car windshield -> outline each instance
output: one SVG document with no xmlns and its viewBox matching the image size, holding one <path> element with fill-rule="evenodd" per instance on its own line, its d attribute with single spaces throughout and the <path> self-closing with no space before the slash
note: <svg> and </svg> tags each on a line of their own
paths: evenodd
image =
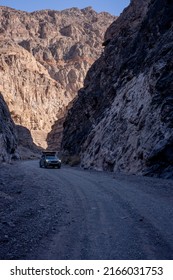
<svg viewBox="0 0 173 280">
<path fill-rule="evenodd" d="M 46 156 L 46 159 L 57 159 L 57 157 L 55 156 Z"/>
</svg>

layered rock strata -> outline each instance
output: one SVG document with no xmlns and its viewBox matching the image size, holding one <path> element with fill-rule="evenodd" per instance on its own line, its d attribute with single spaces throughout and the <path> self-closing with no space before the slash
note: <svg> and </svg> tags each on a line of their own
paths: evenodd
<svg viewBox="0 0 173 280">
<path fill-rule="evenodd" d="M 19 11 L 5 7 L 0 7 L 0 80 L 1 78 L 0 88 L 7 103 L 15 123 L 29 129 L 36 144 L 45 148 L 47 147 L 47 136 L 55 122 L 63 118 L 66 112 L 66 108 L 76 95 L 77 91 L 83 84 L 83 80 L 87 71 L 91 65 L 99 56 L 102 51 L 102 47 L 103 37 L 106 29 L 115 18 L 107 13 L 97 13 L 90 7 L 80 10 L 76 8 L 68 9 L 60 12 L 48 10 L 30 13 Z M 54 143 L 57 147 L 58 138 Z M 62 124 L 60 130 L 62 134 Z"/>
<path fill-rule="evenodd" d="M 79 96 L 69 113 L 64 126 L 63 148 L 65 152 L 71 155 L 80 154 L 81 160 L 81 165 L 86 168 L 94 168 L 98 170 L 104 170 L 117 171 L 129 173 L 154 175 L 168 177 L 173 176 L 173 69 L 173 45 L 172 41 L 173 31 L 173 5 L 172 1 L 150 0 L 152 1 L 141 1 L 133 0 L 128 8 L 126 8 L 121 16 L 111 26 L 106 33 L 105 42 L 105 51 L 90 69 L 85 80 L 85 87 L 79 91 Z"/>
</svg>

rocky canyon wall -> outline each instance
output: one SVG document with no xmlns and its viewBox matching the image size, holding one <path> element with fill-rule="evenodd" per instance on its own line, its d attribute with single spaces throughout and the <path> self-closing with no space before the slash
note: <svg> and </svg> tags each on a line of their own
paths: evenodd
<svg viewBox="0 0 173 280">
<path fill-rule="evenodd" d="M 0 94 L 0 162 L 9 162 L 11 158 L 15 153 L 17 146 L 17 136 L 16 129 L 14 123 L 11 118 L 10 113 L 1 93 Z"/>
<path fill-rule="evenodd" d="M 30 131 L 35 144 L 44 148 L 48 145 L 47 141 L 48 133 L 54 128 L 53 134 L 58 130 L 59 135 L 58 139 L 52 136 L 55 141 L 49 141 L 53 147 L 58 148 L 61 140 L 62 128 L 62 123 L 57 129 L 55 124 L 59 119 L 63 119 L 68 105 L 76 95 L 77 91 L 82 87 L 84 78 L 88 69 L 94 61 L 98 58 L 102 51 L 102 44 L 105 31 L 115 18 L 107 13 L 97 13 L 90 7 L 81 10 L 76 8 L 69 9 L 62 11 L 55 11 L 47 10 L 30 13 L 19 11 L 5 7 L 0 7 L 0 89 L 12 115 L 13 120 L 17 125 L 26 127 Z"/>
<path fill-rule="evenodd" d="M 163 177 L 173 177 L 173 44 L 172 40 L 173 32 L 173 2 L 168 0 L 164 1 L 158 0 L 154 0 L 142 1 L 132 0 L 130 6 L 124 10 L 123 14 L 109 28 L 106 33 L 104 45 L 105 45 L 105 51 L 88 72 L 84 84 L 84 88 L 79 91 L 78 97 L 70 111 L 64 125 L 64 130 L 63 145 L 64 153 L 72 155 L 80 155 L 81 159 L 81 165 L 86 168 L 94 168 L 98 170 L 103 170 L 116 171 L 134 174 L 151 175 L 155 175 Z"/>
</svg>

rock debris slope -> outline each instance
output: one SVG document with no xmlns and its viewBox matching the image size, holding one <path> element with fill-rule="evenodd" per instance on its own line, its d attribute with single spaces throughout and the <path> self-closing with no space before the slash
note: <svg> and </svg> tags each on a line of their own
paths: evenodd
<svg viewBox="0 0 173 280">
<path fill-rule="evenodd" d="M 0 89 L 3 93 L 4 98 L 8 105 L 13 118 L 16 124 L 23 126 L 30 130 L 35 143 L 39 146 L 46 148 L 47 144 L 47 136 L 55 122 L 60 118 L 62 119 L 66 111 L 66 108 L 76 95 L 77 91 L 82 87 L 85 75 L 92 63 L 98 58 L 102 51 L 102 44 L 105 31 L 115 18 L 107 13 L 97 13 L 90 7 L 81 10 L 76 8 L 69 9 L 62 11 L 57 11 L 47 10 L 30 13 L 19 11 L 5 7 L 0 7 L 0 77 L 1 81 L 0 85 Z M 60 138 L 62 133 L 62 124 L 60 129 Z M 59 139 L 57 139 L 55 144 L 57 148 Z"/>
<path fill-rule="evenodd" d="M 173 34 L 173 2 L 168 0 L 166 1 L 159 0 L 141 1 L 133 0 L 128 8 L 126 8 L 120 17 L 107 30 L 104 43 L 105 47 L 105 51 L 88 72 L 84 84 L 84 88 L 79 91 L 79 95 L 68 115 L 64 127 L 63 148 L 65 152 L 71 155 L 80 155 L 81 159 L 81 166 L 88 168 L 93 168 L 101 170 L 119 171 L 129 173 L 154 175 L 168 177 L 173 176 L 173 44 L 172 40 Z"/>
</svg>

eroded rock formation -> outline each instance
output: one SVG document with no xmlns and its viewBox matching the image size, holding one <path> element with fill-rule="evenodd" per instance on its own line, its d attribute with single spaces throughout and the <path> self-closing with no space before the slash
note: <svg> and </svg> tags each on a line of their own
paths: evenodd
<svg viewBox="0 0 173 280">
<path fill-rule="evenodd" d="M 54 132 L 56 132 L 55 122 L 63 118 L 66 111 L 66 108 L 76 95 L 77 91 L 82 87 L 84 78 L 88 69 L 91 65 L 99 56 L 102 51 L 102 45 L 104 34 L 107 28 L 115 18 L 107 13 L 97 13 L 90 7 L 80 10 L 76 8 L 68 9 L 60 12 L 48 10 L 30 13 L 19 11 L 5 7 L 0 7 L 0 77 L 1 81 L 0 85 L 0 89 L 3 93 L 4 98 L 8 105 L 13 118 L 16 124 L 23 126 L 29 129 L 36 145 L 46 148 L 47 144 L 47 136 L 54 124 Z M 57 139 L 54 145 L 58 146 Z M 62 124 L 60 129 L 62 133 Z"/>
<path fill-rule="evenodd" d="M 0 162 L 9 162 L 11 159 L 11 155 L 12 157 L 15 153 L 17 145 L 17 136 L 15 127 L 14 123 L 11 118 L 10 113 L 1 93 L 0 94 Z"/>
<path fill-rule="evenodd" d="M 81 155 L 81 165 L 87 168 L 94 168 L 100 170 L 118 171 L 137 174 L 145 174 L 169 177 L 173 176 L 173 44 L 172 40 L 173 32 L 173 2 L 168 0 L 164 1 L 160 0 L 155 0 L 141 1 L 133 0 L 128 8 L 126 8 L 120 17 L 110 27 L 106 33 L 105 42 L 105 51 L 90 69 L 85 80 L 85 87 L 79 91 L 79 96 L 69 113 L 65 123 L 63 142 L 64 153 Z"/>
</svg>

